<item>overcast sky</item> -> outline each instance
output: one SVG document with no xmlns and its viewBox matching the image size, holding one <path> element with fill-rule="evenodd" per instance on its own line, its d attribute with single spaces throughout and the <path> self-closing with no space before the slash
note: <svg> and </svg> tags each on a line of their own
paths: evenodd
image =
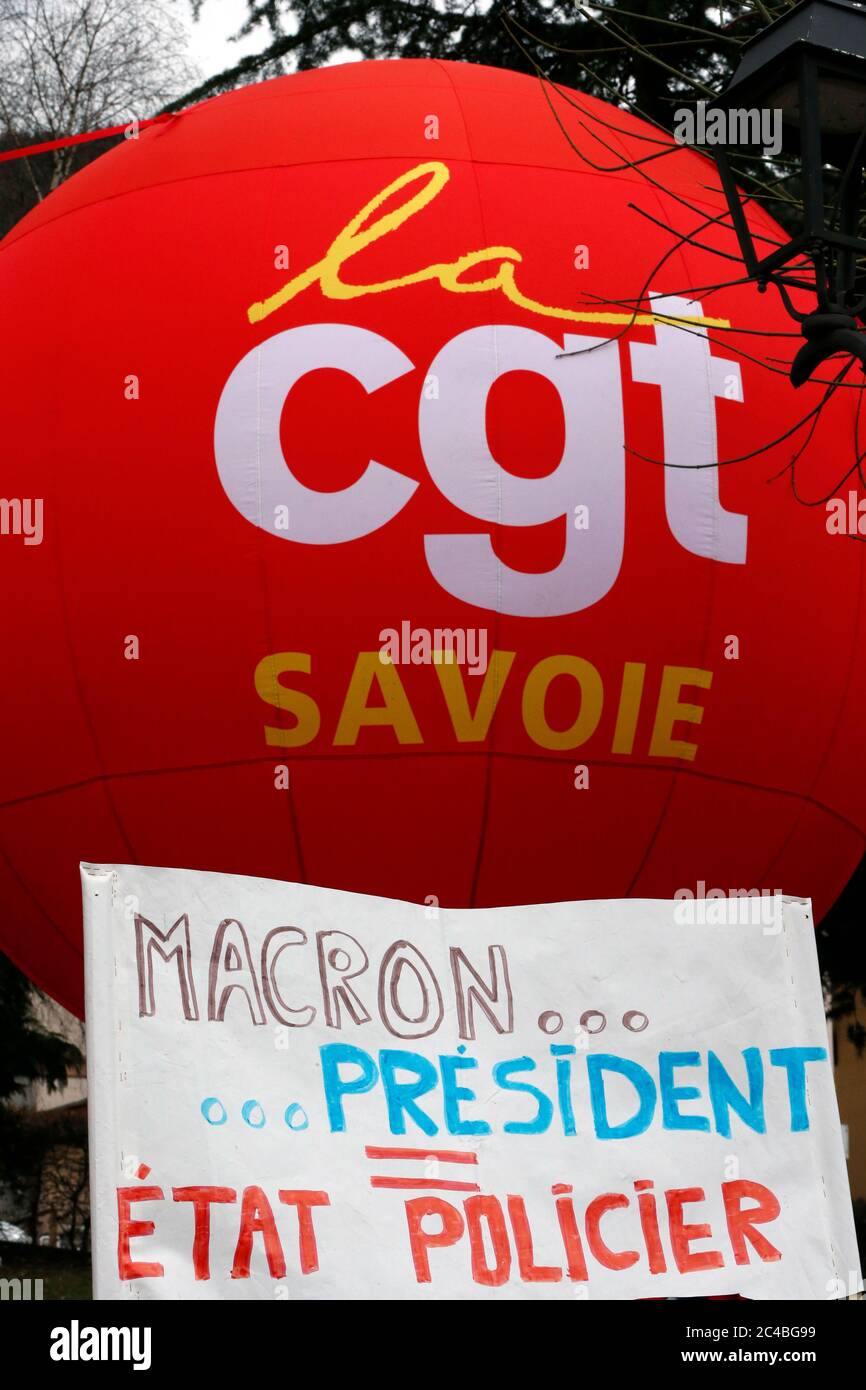
<svg viewBox="0 0 866 1390">
<path fill-rule="evenodd" d="M 185 1 L 177 7 L 177 12 L 185 24 L 190 36 L 189 50 L 190 56 L 205 78 L 210 77 L 235 63 L 246 54 L 261 51 L 267 44 L 269 33 L 266 26 L 261 26 L 250 36 L 236 43 L 230 42 L 230 37 L 238 31 L 248 14 L 247 0 L 205 0 L 198 23 L 192 21 L 189 4 Z"/>
<path fill-rule="evenodd" d="M 266 24 L 261 25 L 249 36 L 235 43 L 231 42 L 231 36 L 237 33 L 248 14 L 247 0 L 205 0 L 199 20 L 195 23 L 191 17 L 191 8 L 187 0 L 181 0 L 176 11 L 184 23 L 189 35 L 189 54 L 204 78 L 208 78 L 230 67 L 246 54 L 262 51 L 269 42 L 270 32 Z M 329 64 L 350 61 L 359 55 L 348 50 L 339 50 L 329 60 Z"/>
</svg>

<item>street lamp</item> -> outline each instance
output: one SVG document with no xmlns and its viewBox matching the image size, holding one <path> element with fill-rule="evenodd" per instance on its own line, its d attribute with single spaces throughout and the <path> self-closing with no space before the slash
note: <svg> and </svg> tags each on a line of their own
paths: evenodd
<svg viewBox="0 0 866 1390">
<path fill-rule="evenodd" d="M 858 234 L 863 166 L 866 161 L 866 5 L 849 0 L 805 0 L 749 41 L 731 82 L 711 106 L 721 112 L 725 143 L 713 151 L 746 268 L 762 290 L 771 282 L 778 288 L 789 314 L 800 323 L 805 340 L 790 370 L 795 387 L 808 380 L 818 365 L 837 352 L 857 356 L 866 371 L 866 336 L 859 322 L 866 311 L 866 267 L 857 260 L 866 256 L 866 240 Z M 729 162 L 731 122 L 743 129 L 745 112 L 780 111 L 783 152 L 798 159 L 803 205 L 801 225 L 786 243 L 764 256 L 757 252 Z M 817 298 L 817 308 L 807 313 L 797 311 L 790 300 L 789 288 L 810 290 Z M 796 272 L 806 259 L 814 266 L 814 281 Z"/>
</svg>

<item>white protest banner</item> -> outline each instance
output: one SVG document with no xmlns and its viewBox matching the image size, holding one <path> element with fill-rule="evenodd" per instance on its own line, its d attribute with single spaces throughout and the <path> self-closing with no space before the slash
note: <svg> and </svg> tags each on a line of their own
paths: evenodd
<svg viewBox="0 0 866 1390">
<path fill-rule="evenodd" d="M 737 903 L 634 900 L 455 911 L 295 884 L 201 872 L 121 866 L 83 866 L 95 1276 L 98 1298 L 554 1298 L 625 1299 L 738 1294 L 755 1299 L 826 1299 L 860 1288 L 856 1247 L 809 905 L 779 896 Z"/>
</svg>

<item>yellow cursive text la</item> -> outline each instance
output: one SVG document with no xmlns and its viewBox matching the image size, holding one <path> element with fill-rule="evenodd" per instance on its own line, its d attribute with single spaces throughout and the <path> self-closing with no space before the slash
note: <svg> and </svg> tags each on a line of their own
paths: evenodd
<svg viewBox="0 0 866 1390">
<path fill-rule="evenodd" d="M 619 325 L 662 323 L 730 327 L 728 319 L 693 316 L 674 317 L 645 313 L 586 312 L 543 304 L 524 295 L 515 282 L 515 268 L 523 259 L 520 252 L 509 246 L 492 246 L 469 252 L 450 262 L 437 262 L 409 274 L 375 283 L 351 284 L 340 278 L 344 265 L 360 251 L 394 231 L 434 200 L 451 177 L 447 164 L 433 161 L 416 165 L 381 190 L 342 229 L 320 261 L 298 275 L 265 300 L 252 304 L 247 311 L 251 324 L 262 320 L 317 282 L 323 295 L 332 300 L 347 300 L 385 292 L 429 281 L 438 281 L 442 288 L 453 293 L 481 293 L 498 290 L 515 306 L 546 317 L 573 322 Z M 395 194 L 424 180 L 423 185 L 399 206 L 367 224 L 380 207 Z M 496 270 L 482 279 L 464 280 L 464 275 L 478 265 L 492 262 Z"/>
</svg>

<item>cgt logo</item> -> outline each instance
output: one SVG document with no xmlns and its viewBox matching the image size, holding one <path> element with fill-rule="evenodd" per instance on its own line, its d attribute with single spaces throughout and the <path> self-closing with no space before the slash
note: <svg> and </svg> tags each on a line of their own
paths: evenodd
<svg viewBox="0 0 866 1390">
<path fill-rule="evenodd" d="M 434 357 L 427 376 L 439 383 L 435 399 L 421 391 L 417 423 L 425 464 L 434 483 L 455 507 L 484 524 L 474 533 L 424 535 L 424 553 L 432 576 L 450 595 L 478 607 L 524 617 L 558 616 L 581 611 L 602 599 L 615 583 L 622 563 L 625 521 L 625 470 L 623 396 L 618 348 L 569 358 L 560 354 L 604 347 L 608 339 L 566 334 L 563 342 L 532 329 L 507 324 L 476 327 L 454 336 Z M 280 444 L 280 418 L 289 391 L 307 373 L 329 367 L 350 374 L 371 394 L 417 366 L 386 336 L 352 325 L 321 322 L 281 331 L 245 354 L 227 380 L 217 408 L 214 441 L 218 474 L 229 500 L 248 521 L 278 537 L 312 545 L 337 544 L 367 536 L 385 526 L 407 505 L 419 483 L 372 458 L 357 481 L 339 491 L 318 491 L 302 484 Z M 748 522 L 744 515 L 724 510 L 718 494 L 716 399 L 743 403 L 739 364 L 711 354 L 706 327 L 690 324 L 689 329 L 655 318 L 655 342 L 630 344 L 632 378 L 659 387 L 665 448 L 664 488 L 667 525 L 677 542 L 690 553 L 730 564 L 745 564 Z M 516 371 L 537 373 L 556 388 L 565 418 L 565 444 L 559 466 L 541 478 L 522 478 L 501 467 L 489 448 L 486 424 L 487 396 L 498 377 Z M 539 526 L 560 518 L 567 519 L 563 559 L 547 573 L 526 573 L 507 566 L 495 553 L 489 526 Z M 675 320 L 701 313 L 700 303 L 673 296 L 652 296 L 653 312 Z"/>
</svg>

